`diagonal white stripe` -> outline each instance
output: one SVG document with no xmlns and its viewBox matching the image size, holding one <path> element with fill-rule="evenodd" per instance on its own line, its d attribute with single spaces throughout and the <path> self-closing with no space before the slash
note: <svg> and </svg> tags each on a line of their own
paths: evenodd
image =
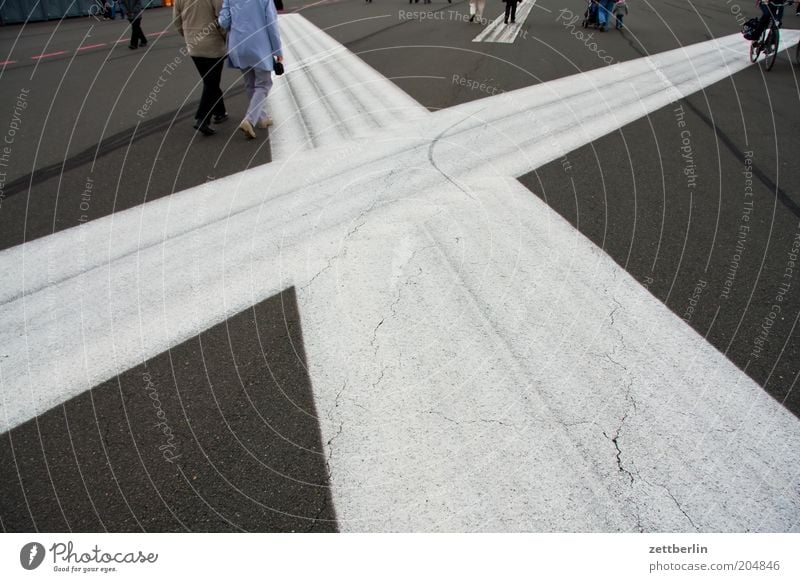
<svg viewBox="0 0 800 582">
<path fill-rule="evenodd" d="M 275 122 L 269 132 L 272 160 L 279 160 L 312 148 L 333 144 L 341 140 L 364 136 L 403 120 L 410 121 L 428 113 L 426 109 L 331 37 L 297 13 L 279 17 L 284 47 L 286 71 L 284 77 L 276 77 L 274 87 L 268 99 L 268 109 Z"/>
<path fill-rule="evenodd" d="M 10 307 L 24 296 L 30 301 L 41 291 L 51 292 L 55 285 L 159 245 L 228 220 L 239 213 L 252 211 L 262 204 L 287 211 L 293 205 L 283 202 L 303 192 L 303 203 L 326 204 L 326 195 L 318 190 L 319 182 L 340 180 L 348 171 L 367 172 L 371 166 L 384 167 L 422 156 L 422 164 L 431 143 L 482 144 L 481 162 L 490 160 L 499 175 L 521 175 L 673 101 L 677 95 L 687 95 L 747 66 L 746 44 L 734 36 L 614 66 L 474 102 L 429 116 L 428 120 L 408 125 L 378 146 L 357 142 L 346 144 L 332 150 L 252 170 L 26 244 L 0 253 L 0 264 L 7 275 L 0 284 L 0 300 L 4 305 L 3 317 L 23 315 Z M 459 147 L 442 150 L 437 160 L 439 171 L 455 178 L 473 172 L 477 163 Z M 418 191 L 438 184 L 437 176 L 419 175 L 407 186 Z M 610 115 L 600 115 L 584 123 L 590 105 L 594 108 L 605 105 Z M 347 221 L 348 204 L 342 204 L 335 215 Z M 96 362 L 105 377 L 117 370 Z M 2 330 L 17 329 L 20 322 Z M 46 350 L 40 361 L 48 361 Z"/>
<path fill-rule="evenodd" d="M 455 107 L 366 138 L 342 142 L 217 181 L 0 253 L 0 267 L 7 275 L 0 283 L 0 431 L 6 430 L 159 353 L 293 284 L 298 288 L 315 391 L 331 462 L 336 505 L 345 529 L 608 529 L 685 530 L 694 526 L 715 531 L 790 530 L 800 517 L 797 475 L 800 423 L 609 259 L 509 177 L 521 175 L 748 66 L 746 43 L 735 35 Z"/>
</svg>

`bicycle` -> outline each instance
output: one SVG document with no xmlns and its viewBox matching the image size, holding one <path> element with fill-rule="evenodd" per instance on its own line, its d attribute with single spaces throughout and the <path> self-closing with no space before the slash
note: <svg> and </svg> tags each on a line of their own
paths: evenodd
<svg viewBox="0 0 800 582">
<path fill-rule="evenodd" d="M 795 61 L 798 66 L 800 66 L 800 42 L 799 41 L 796 48 Z"/>
<path fill-rule="evenodd" d="M 760 3 L 767 4 L 770 17 L 769 25 L 762 30 L 759 39 L 752 42 L 750 48 L 750 61 L 756 63 L 763 52 L 765 58 L 759 63 L 766 71 L 770 71 L 773 67 L 776 60 L 780 43 L 780 25 L 776 17 L 776 13 L 773 8 L 777 9 L 794 4 L 796 0 L 787 0 L 779 4 L 771 4 L 764 0 Z M 800 44 L 798 44 L 798 51 L 796 57 L 797 62 L 800 63 Z"/>
</svg>

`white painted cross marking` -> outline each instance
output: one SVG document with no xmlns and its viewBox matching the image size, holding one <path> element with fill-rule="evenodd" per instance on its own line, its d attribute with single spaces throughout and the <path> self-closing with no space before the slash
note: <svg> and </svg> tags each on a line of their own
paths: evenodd
<svg viewBox="0 0 800 582">
<path fill-rule="evenodd" d="M 427 114 L 427 110 L 387 79 L 301 15 L 287 14 L 279 19 L 284 46 L 287 73 L 277 81 L 268 101 L 269 110 L 276 123 L 270 130 L 270 144 L 273 160 L 281 160 L 305 150 L 369 134 L 404 121 L 409 122 Z"/>
<path fill-rule="evenodd" d="M 439 111 L 364 138 L 343 141 L 203 185 L 0 253 L 0 433 L 9 429 L 213 326 L 293 284 L 298 290 L 309 368 L 330 464 L 334 501 L 342 530 L 777 531 L 795 530 L 800 516 L 800 423 L 602 252 L 514 179 L 602 136 L 748 67 L 748 44 L 734 35 Z M 785 31 L 787 45 L 798 41 L 797 32 Z"/>
<path fill-rule="evenodd" d="M 516 19 L 515 23 L 504 23 L 504 13 L 497 18 L 472 40 L 475 42 L 514 43 L 522 29 L 522 27 L 535 4 L 536 0 L 526 0 L 517 6 Z"/>
</svg>

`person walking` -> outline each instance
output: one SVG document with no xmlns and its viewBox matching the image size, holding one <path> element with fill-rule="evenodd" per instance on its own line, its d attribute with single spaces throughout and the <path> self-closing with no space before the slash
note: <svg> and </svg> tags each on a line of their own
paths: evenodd
<svg viewBox="0 0 800 582">
<path fill-rule="evenodd" d="M 615 0 L 598 0 L 598 23 L 600 32 L 605 32 L 608 24 L 611 19 L 615 5 Z"/>
<path fill-rule="evenodd" d="M 275 68 L 275 62 L 283 62 L 282 48 L 277 21 L 277 11 L 273 0 L 223 0 L 218 22 L 222 28 L 228 31 L 228 65 L 241 71 L 249 103 L 247 112 L 239 127 L 248 140 L 257 137 L 254 128 L 266 128 L 273 123 L 266 110 L 266 100 L 272 85 L 272 73 Z"/>
<path fill-rule="evenodd" d="M 146 46 L 148 42 L 141 28 L 141 19 L 144 8 L 142 0 L 123 0 L 126 14 L 131 26 L 132 34 L 129 49 L 137 49 L 139 45 Z"/>
<path fill-rule="evenodd" d="M 209 136 L 217 133 L 209 126 L 213 115 L 213 123 L 221 123 L 228 119 L 220 86 L 226 49 L 224 32 L 218 27 L 217 22 L 222 6 L 222 0 L 175 0 L 173 7 L 173 22 L 178 33 L 184 38 L 188 52 L 202 80 L 203 86 L 202 94 L 195 117 L 194 128 L 204 135 Z"/>
<path fill-rule="evenodd" d="M 469 11 L 470 15 L 469 22 L 473 22 L 477 16 L 479 24 L 483 22 L 483 16 L 485 5 L 486 0 L 469 0 Z"/>
<path fill-rule="evenodd" d="M 122 4 L 122 0 L 113 0 L 113 11 L 111 19 L 114 20 L 116 19 L 116 14 L 119 13 L 120 15 L 120 19 L 124 20 L 126 16 L 125 14 L 125 10 Z"/>
<path fill-rule="evenodd" d="M 616 18 L 616 29 L 621 31 L 624 27 L 623 19 L 629 12 L 626 0 L 616 0 L 614 8 L 614 14 Z"/>
<path fill-rule="evenodd" d="M 507 24 L 509 23 L 509 17 L 511 24 L 515 22 L 517 4 L 522 0 L 505 0 L 505 10 L 504 23 Z"/>
</svg>

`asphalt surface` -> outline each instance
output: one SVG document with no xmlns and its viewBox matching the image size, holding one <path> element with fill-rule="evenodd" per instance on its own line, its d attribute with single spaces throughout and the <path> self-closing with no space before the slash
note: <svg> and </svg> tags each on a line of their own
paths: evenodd
<svg viewBox="0 0 800 582">
<path fill-rule="evenodd" d="M 669 108 L 654 114 L 524 177 L 521 181 L 599 246 L 786 407 L 800 417 L 798 319 L 800 312 L 800 277 L 790 264 L 793 244 L 800 231 L 800 161 L 795 154 L 800 126 L 798 115 L 798 72 L 793 51 L 781 54 L 769 74 L 755 66 Z M 371 16 L 390 14 L 369 23 L 370 33 L 363 35 L 360 6 L 347 4 L 349 12 L 310 12 L 306 15 L 431 110 L 483 98 L 490 93 L 453 83 L 453 74 L 481 83 L 492 91 L 507 91 L 607 65 L 565 24 L 581 12 L 582 3 L 538 2 L 525 27 L 527 34 L 508 46 L 471 43 L 479 28 L 452 16 L 464 6 L 431 4 L 430 9 L 444 14 L 443 19 L 407 19 L 403 13 L 378 5 L 367 9 Z M 661 2 L 656 7 L 635 5 L 627 22 L 629 31 L 587 32 L 617 63 L 737 32 L 737 7 Z M 689 131 L 690 158 L 698 178 L 691 188 L 685 172 L 690 161 L 683 157 L 683 131 Z M 745 152 L 752 152 L 753 197 L 745 197 Z M 799 19 L 788 9 L 785 28 L 797 28 Z M 750 220 L 741 218 L 749 201 L 753 206 Z M 736 244 L 742 227 L 749 228 L 739 249 Z M 678 125 L 678 105 L 684 113 L 685 128 Z M 349 16 L 355 24 L 337 26 Z M 781 284 L 791 285 L 781 294 Z"/>
<path fill-rule="evenodd" d="M 328 475 L 304 353 L 301 323 L 293 288 L 248 310 L 4 435 L 0 448 L 0 474 L 4 475 L 0 512 L 4 531 L 222 531 L 329 532 L 338 529 L 328 486 Z"/>
<path fill-rule="evenodd" d="M 10 125 L 18 95 L 27 90 L 27 99 L 9 157 L 2 210 L 2 248 L 55 232 L 210 180 L 270 161 L 268 141 L 263 137 L 255 143 L 245 143 L 236 131 L 237 119 L 231 118 L 212 139 L 195 133 L 192 126 L 200 92 L 199 77 L 190 58 L 181 55 L 182 39 L 170 29 L 171 9 L 158 9 L 147 12 L 142 22 L 146 34 L 168 29 L 168 33 L 152 38 L 146 49 L 129 50 L 124 21 L 98 21 L 88 18 L 65 21 L 62 25 L 43 23 L 22 27 L 4 27 L 1 32 L 3 46 L 12 46 L 9 59 L 18 61 L 3 70 L 0 96 Z M 239 74 L 226 69 L 223 80 L 226 85 L 226 104 L 233 112 L 245 109 Z M 102 43 L 107 46 L 34 61 L 30 57 Z M 81 196 L 90 187 L 92 199 L 88 202 Z M 147 99 L 156 88 L 155 102 Z"/>
<path fill-rule="evenodd" d="M 336 518 L 328 490 L 325 461 L 303 354 L 299 315 L 289 290 L 48 413 L 5 434 L 0 447 L 0 519 L 4 531 L 166 531 L 179 530 L 336 531 Z M 523 176 L 522 183 L 568 220 L 796 416 L 800 416 L 797 319 L 800 315 L 800 266 L 792 263 L 800 228 L 800 162 L 797 155 L 799 68 L 783 53 L 771 73 L 753 67 Z M 0 66 L 0 132 L 8 137 L 19 94 L 26 96 L 9 146 L 0 218 L 0 250 L 271 161 L 268 135 L 248 143 L 234 130 L 245 105 L 237 73 L 225 71 L 226 102 L 232 118 L 213 138 L 199 136 L 190 128 L 200 89 L 191 60 L 180 56 L 181 40 L 170 28 L 169 9 L 148 10 L 142 23 L 146 34 L 158 32 L 146 49 L 128 50 L 124 22 L 98 22 L 90 18 L 0 28 L 0 59 L 16 62 Z M 515 44 L 472 43 L 481 26 L 464 22 L 467 2 L 410 5 L 404 2 L 346 0 L 301 9 L 303 14 L 432 111 L 607 65 L 597 51 L 621 62 L 737 32 L 734 3 L 643 2 L 632 5 L 626 31 L 593 32 L 594 51 L 565 23 L 584 9 L 582 1 L 539 0 Z M 178 437 L 181 460 L 169 463 L 158 448 L 165 441 L 155 430 L 145 374 L 149 374 Z M 173 67 L 150 110 L 137 116 L 166 67 Z M 454 76 L 479 82 L 485 88 L 476 91 L 454 81 Z M 746 194 L 745 162 L 752 171 L 752 197 Z M 254 409 L 278 428 L 271 435 Z M 787 12 L 786 28 L 797 28 L 799 19 Z M 500 13 L 499 3 L 489 3 L 491 18 Z M 287 9 L 296 10 L 308 3 L 287 1 Z M 423 19 L 417 10 L 443 15 Z M 77 52 L 78 46 L 102 45 Z"/>
</svg>

